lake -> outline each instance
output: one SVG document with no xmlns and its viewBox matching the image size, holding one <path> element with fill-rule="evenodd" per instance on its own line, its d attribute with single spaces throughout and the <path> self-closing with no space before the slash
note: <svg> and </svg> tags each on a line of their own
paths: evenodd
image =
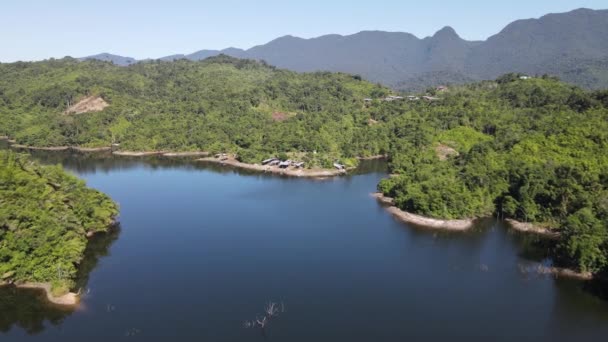
<svg viewBox="0 0 608 342">
<path fill-rule="evenodd" d="M 500 222 L 489 218 L 467 233 L 450 233 L 409 226 L 394 219 L 370 196 L 379 180 L 386 175 L 386 165 L 382 161 L 366 162 L 356 174 L 323 181 L 288 178 L 251 173 L 184 160 L 154 158 L 136 159 L 64 153 L 36 152 L 35 157 L 45 163 L 59 163 L 117 201 L 121 206 L 120 226 L 110 234 L 97 236 L 91 242 L 78 279 L 84 291 L 81 307 L 74 311 L 65 311 L 46 305 L 37 291 L 0 288 L 0 341 L 223 341 L 403 341 L 407 339 L 437 341 L 466 337 L 470 340 L 496 340 L 535 339 L 539 341 L 602 340 L 608 336 L 608 302 L 592 294 L 585 283 L 524 271 L 545 258 L 547 245 L 535 237 L 514 232 Z M 243 327 L 243 322 L 262 314 L 268 301 L 278 302 L 284 311 L 263 330 Z"/>
</svg>

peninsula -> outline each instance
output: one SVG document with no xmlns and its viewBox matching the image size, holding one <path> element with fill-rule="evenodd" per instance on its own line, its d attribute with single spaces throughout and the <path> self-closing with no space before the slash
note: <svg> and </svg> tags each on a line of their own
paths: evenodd
<svg viewBox="0 0 608 342">
<path fill-rule="evenodd" d="M 47 298 L 53 303 L 61 305 L 74 305 L 78 303 L 78 294 L 73 292 L 74 280 L 78 266 L 82 259 L 90 236 L 96 233 L 107 232 L 113 225 L 118 214 L 118 206 L 107 196 L 99 191 L 87 188 L 84 182 L 66 172 L 58 166 L 41 166 L 25 155 L 0 150 L 0 222 L 0 285 L 40 289 L 46 292 Z"/>
</svg>

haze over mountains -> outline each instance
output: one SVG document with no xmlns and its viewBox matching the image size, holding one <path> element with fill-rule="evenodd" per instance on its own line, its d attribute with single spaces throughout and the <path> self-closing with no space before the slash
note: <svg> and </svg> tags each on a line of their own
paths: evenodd
<svg viewBox="0 0 608 342">
<path fill-rule="evenodd" d="M 179 54 L 159 58 L 165 61 L 180 59 L 200 60 L 223 53 L 238 58 L 261 59 L 275 66 L 301 72 L 325 70 L 359 74 L 369 80 L 405 90 L 413 90 L 439 84 L 460 83 L 485 79 L 491 79 L 508 72 L 520 72 L 534 75 L 547 73 L 558 76 L 566 81 L 587 88 L 608 88 L 608 10 L 578 9 L 567 13 L 549 14 L 537 19 L 518 20 L 508 25 L 500 32 L 484 41 L 468 41 L 463 39 L 448 25 L 431 36 L 421 39 L 409 33 L 376 31 L 365 31 L 345 36 L 334 34 L 308 39 L 285 36 L 247 50 L 232 48 L 221 50 L 201 50 L 187 55 Z M 137 61 L 133 58 L 104 54 L 82 58 L 108 60 L 120 65 L 129 65 Z"/>
</svg>

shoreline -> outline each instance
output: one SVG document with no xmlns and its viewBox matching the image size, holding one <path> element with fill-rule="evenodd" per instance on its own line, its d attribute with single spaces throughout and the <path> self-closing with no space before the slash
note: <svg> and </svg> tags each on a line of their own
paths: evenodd
<svg viewBox="0 0 608 342">
<path fill-rule="evenodd" d="M 168 152 L 166 151 L 113 151 L 112 154 L 118 156 L 138 157 L 153 156 L 158 156 Z"/>
<path fill-rule="evenodd" d="M 200 151 L 192 151 L 190 152 L 171 152 L 163 153 L 162 156 L 165 157 L 205 157 L 210 155 L 210 152 Z"/>
<path fill-rule="evenodd" d="M 537 234 L 549 238 L 556 239 L 560 237 L 560 234 L 548 228 L 537 225 L 530 223 L 522 222 L 512 219 L 508 218 L 503 220 L 508 223 L 511 228 L 520 232 Z"/>
<path fill-rule="evenodd" d="M 117 156 L 138 157 L 155 156 L 159 156 L 171 158 L 188 157 L 198 157 L 207 156 L 211 153 L 203 151 L 178 152 L 160 151 L 122 151 L 113 151 L 112 154 Z"/>
<path fill-rule="evenodd" d="M 70 146 L 58 146 L 42 147 L 27 145 L 17 144 L 15 140 L 11 140 L 8 136 L 0 136 L 0 140 L 9 142 L 11 148 L 22 149 L 46 151 L 73 151 L 86 153 L 101 152 L 110 152 L 114 155 L 119 156 L 140 157 L 149 156 L 178 157 L 202 157 L 209 156 L 210 152 L 202 151 L 171 152 L 162 150 L 158 151 L 129 151 L 113 150 L 112 146 L 94 147 Z"/>
<path fill-rule="evenodd" d="M 61 296 L 56 297 L 52 294 L 51 287 L 50 283 L 29 282 L 21 283 L 9 283 L 0 281 L 0 286 L 13 286 L 17 288 L 24 289 L 31 289 L 41 291 L 43 291 L 48 301 L 52 304 L 69 307 L 73 307 L 79 304 L 80 300 L 79 294 L 73 292 L 69 292 Z"/>
<path fill-rule="evenodd" d="M 68 146 L 64 146 L 44 147 L 39 147 L 24 145 L 13 143 L 11 143 L 10 147 L 20 149 L 38 150 L 47 151 L 65 151 L 69 149 L 71 148 Z"/>
<path fill-rule="evenodd" d="M 18 289 L 30 289 L 44 292 L 46 298 L 50 304 L 56 305 L 69 308 L 75 308 L 80 302 L 80 290 L 76 293 L 70 291 L 60 296 L 53 296 L 51 283 L 45 282 L 20 281 L 14 282 L 11 280 L 6 280 L 0 279 L 0 287 L 8 286 L 12 286 Z M 88 231 L 85 235 L 88 240 L 97 234 L 107 233 L 107 231 Z M 113 229 L 113 228 L 117 222 L 117 216 L 113 218 L 113 222 L 108 226 L 108 230 Z M 89 242 L 87 240 L 87 248 Z"/>
<path fill-rule="evenodd" d="M 395 206 L 392 198 L 385 196 L 381 193 L 376 192 L 371 194 L 371 196 L 377 199 L 381 203 L 389 206 L 385 209 L 395 217 L 403 222 L 417 225 L 432 229 L 440 229 L 454 231 L 466 231 L 473 227 L 474 223 L 474 219 L 447 220 L 437 219 L 427 217 L 407 212 L 402 210 Z"/>
<path fill-rule="evenodd" d="M 474 223 L 474 219 L 456 220 L 443 220 L 430 218 L 414 214 L 401 210 L 395 206 L 392 198 L 385 196 L 381 193 L 372 193 L 371 196 L 377 199 L 381 204 L 388 205 L 386 210 L 394 216 L 404 222 L 418 225 L 431 229 L 441 229 L 455 231 L 465 231 L 472 227 Z M 552 275 L 556 277 L 560 277 L 581 280 L 592 280 L 596 277 L 591 272 L 580 272 L 574 269 L 556 266 L 548 266 L 538 265 L 531 268 L 521 270 L 525 273 L 535 273 L 543 275 Z M 539 234 L 545 237 L 554 239 L 559 237 L 559 234 L 551 231 L 546 228 L 536 226 L 529 223 L 524 223 L 511 219 L 505 219 L 513 229 L 525 233 Z"/>
<path fill-rule="evenodd" d="M 101 152 L 110 151 L 113 149 L 110 147 L 84 147 L 74 146 L 70 146 L 70 149 L 79 152 Z"/>
<path fill-rule="evenodd" d="M 203 158 L 197 159 L 197 161 L 204 162 L 214 163 L 222 165 L 226 165 L 238 168 L 255 171 L 290 176 L 299 177 L 322 178 L 337 176 L 347 174 L 346 170 L 316 169 L 302 169 L 304 168 L 297 169 L 289 168 L 283 169 L 276 166 L 242 163 L 233 158 L 230 158 L 225 160 L 221 160 L 214 157 Z"/>
</svg>

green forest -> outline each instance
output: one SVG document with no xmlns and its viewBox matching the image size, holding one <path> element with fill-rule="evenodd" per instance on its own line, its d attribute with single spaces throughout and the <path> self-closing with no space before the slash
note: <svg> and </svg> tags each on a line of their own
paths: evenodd
<svg viewBox="0 0 608 342">
<path fill-rule="evenodd" d="M 66 292 L 74 286 L 78 266 L 82 260 L 88 240 L 87 235 L 108 231 L 118 213 L 118 207 L 109 197 L 98 191 L 86 187 L 85 182 L 66 172 L 59 166 L 42 166 L 31 160 L 27 155 L 14 153 L 9 151 L 0 151 L 0 274 L 2 282 L 51 282 L 53 293 L 58 295 Z"/>
<path fill-rule="evenodd" d="M 523 79 L 517 74 L 507 74 L 496 80 L 451 87 L 446 91 L 428 90 L 423 95 L 435 96 L 431 99 L 383 101 L 386 96 L 396 94 L 388 88 L 362 80 L 360 76 L 326 72 L 298 73 L 277 69 L 262 62 L 219 56 L 197 62 L 182 60 L 173 62 L 151 61 L 123 67 L 100 61 L 80 62 L 70 58 L 30 63 L 0 64 L 0 135 L 8 135 L 21 144 L 39 146 L 61 146 L 68 145 L 92 147 L 120 144 L 120 149 L 227 152 L 236 153 L 241 161 L 258 163 L 263 159 L 280 155 L 298 154 L 309 166 L 330 166 L 336 159 L 354 166 L 357 157 L 387 154 L 392 177 L 382 180 L 377 189 L 396 200 L 397 207 L 426 216 L 449 219 L 495 216 L 530 222 L 555 229 L 560 233 L 560 253 L 568 257 L 574 267 L 584 271 L 599 272 L 608 266 L 608 91 L 586 91 L 548 76 Z M 87 97 L 99 97 L 109 105 L 101 111 L 66 115 L 73 104 Z"/>
<path fill-rule="evenodd" d="M 378 120 L 386 120 L 391 143 L 390 152 L 390 167 L 395 176 L 381 181 L 377 189 L 394 199 L 397 206 L 404 210 L 436 218 L 473 218 L 493 215 L 533 223 L 557 230 L 561 235 L 560 252 L 582 271 L 596 272 L 606 268 L 608 261 L 608 121 L 608 91 L 586 92 L 548 76 L 523 80 L 515 74 L 508 74 L 493 82 L 484 82 L 452 88 L 433 104 L 400 104 L 391 109 L 381 106 L 372 114 L 383 116 Z"/>
<path fill-rule="evenodd" d="M 259 62 L 219 56 L 200 62 L 185 61 L 140 63 L 127 68 L 100 61 L 80 62 L 71 58 L 32 63 L 0 64 L 0 135 L 10 135 L 21 144 L 37 146 L 56 146 L 71 145 L 89 147 L 108 146 L 115 142 L 124 150 L 145 150 L 233 152 L 244 162 L 258 162 L 282 152 L 298 152 L 309 165 L 331 167 L 333 161 L 340 160 L 346 164 L 354 164 L 353 156 L 386 153 L 389 142 L 379 129 L 368 125 L 369 114 L 363 110 L 363 97 L 380 97 L 389 93 L 386 88 L 363 81 L 360 77 L 343 74 L 321 73 L 300 74 L 275 68 Z M 102 112 L 65 115 L 70 105 L 87 96 L 99 96 L 110 105 Z"/>
</svg>

